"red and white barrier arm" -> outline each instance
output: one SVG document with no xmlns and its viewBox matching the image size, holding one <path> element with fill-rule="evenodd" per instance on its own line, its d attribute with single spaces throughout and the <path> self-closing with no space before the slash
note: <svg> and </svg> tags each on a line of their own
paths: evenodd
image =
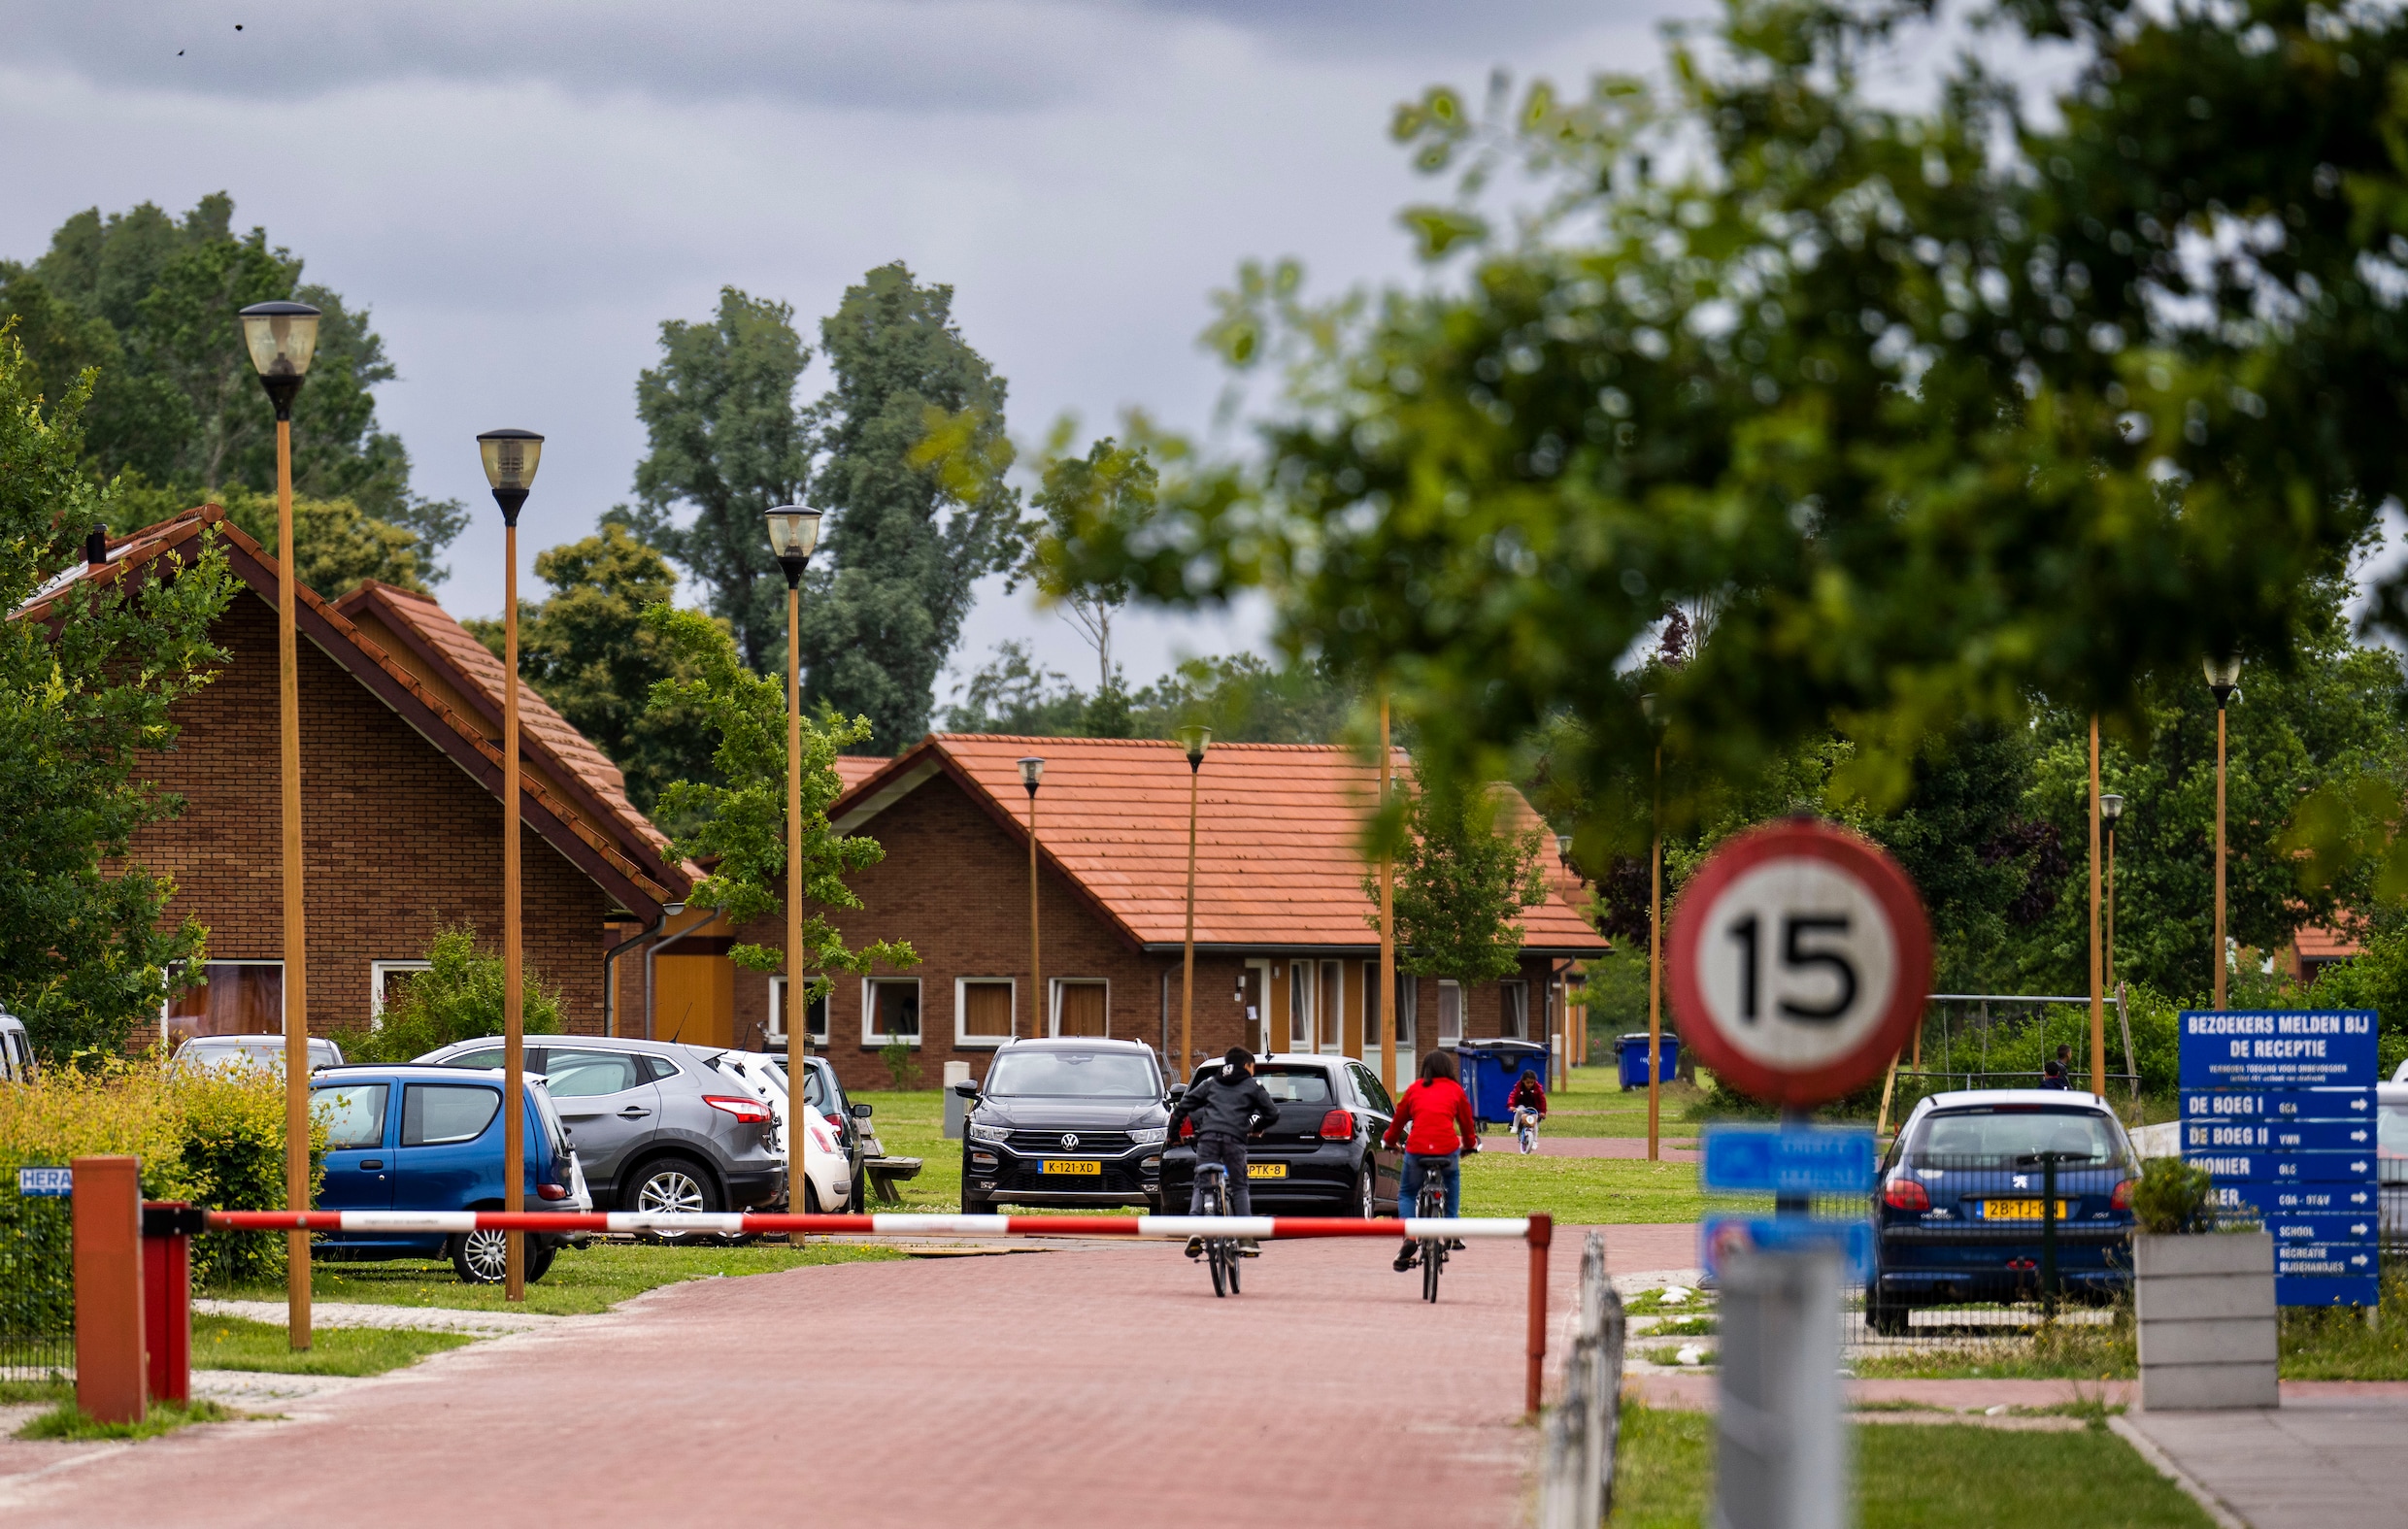
<svg viewBox="0 0 2408 1529">
<path fill-rule="evenodd" d="M 208 1219 L 212 1230 L 425 1233 L 484 1231 L 802 1235 L 1129 1237 L 1185 1240 L 1195 1236 L 1266 1240 L 1354 1237 L 1430 1239 L 1528 1239 L 1533 1222 L 1526 1218 L 1381 1219 L 1269 1217 L 971 1215 L 886 1213 L 866 1215 L 788 1213 L 411 1212 L 392 1211 L 243 1212 L 212 1211 Z"/>
</svg>

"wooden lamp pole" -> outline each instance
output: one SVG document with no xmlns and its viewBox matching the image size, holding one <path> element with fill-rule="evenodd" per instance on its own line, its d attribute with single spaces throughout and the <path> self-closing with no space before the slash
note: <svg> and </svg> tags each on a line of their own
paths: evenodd
<svg viewBox="0 0 2408 1529">
<path fill-rule="evenodd" d="M 789 504 L 767 511 L 766 521 L 771 549 L 787 582 L 786 794 L 786 978 L 788 1211 L 801 1213 L 810 1191 L 802 1170 L 808 1037 L 803 938 L 802 824 L 800 789 L 799 582 L 817 544 L 822 512 Z M 797 1233 L 792 1242 L 799 1246 L 804 1239 Z"/>
<path fill-rule="evenodd" d="M 2213 1009 L 2223 1012 L 2227 1006 L 2226 910 L 2226 713 L 2229 701 L 2236 690 L 2241 666 L 2238 658 L 2210 658 L 2203 661 L 2204 675 L 2217 703 L 2217 760 L 2213 977 Z"/>
<path fill-rule="evenodd" d="M 2089 738 L 2089 810 L 2088 814 L 2090 914 L 2090 1080 L 2093 1094 L 2105 1099 L 2104 985 L 2104 939 L 2102 927 L 2102 821 L 2098 720 L 2095 713 L 2090 716 Z"/>
<path fill-rule="evenodd" d="M 321 311 L 298 302 L 277 301 L 249 306 L 238 315 L 247 349 L 275 410 L 279 547 L 279 691 L 283 941 L 282 1005 L 285 1047 L 285 1191 L 288 1210 L 311 1209 L 306 919 L 297 672 L 297 592 L 290 440 L 291 407 L 313 359 Z M 312 1270 L 309 1232 L 287 1231 L 287 1327 L 289 1347 L 299 1351 L 312 1347 Z"/>
<path fill-rule="evenodd" d="M 1180 1058 L 1173 1071 L 1174 1078 L 1183 1081 L 1193 1064 L 1191 1026 L 1194 969 L 1194 939 L 1200 769 L 1211 741 L 1211 728 L 1195 724 L 1181 731 L 1190 768 L 1190 803 L 1187 855 Z"/>
<path fill-rule="evenodd" d="M 1393 926 L 1394 910 L 1393 854 L 1384 849 L 1380 865 L 1380 1002 L 1383 1006 L 1381 1078 L 1384 1086 L 1402 1092 L 1397 1072 L 1397 1031 L 1403 1019 L 1397 994 Z M 1379 715 L 1380 801 L 1384 813 L 1391 798 L 1393 766 L 1390 727 L 1390 706 L 1387 693 L 1382 693 Z"/>
<path fill-rule="evenodd" d="M 1662 781 L 1662 743 L 1659 735 L 1655 743 L 1652 818 L 1652 853 L 1650 923 L 1648 1089 L 1648 1157 L 1652 1162 L 1660 1158 L 1660 1092 L 1659 1087 L 1661 1022 Z M 1644 715 L 1653 726 L 1656 716 L 1656 696 L 1644 693 L 1640 698 Z"/>
<path fill-rule="evenodd" d="M 1017 763 L 1028 800 L 1029 876 L 1029 934 L 1031 950 L 1032 1001 L 1035 1005 L 1036 1035 L 1043 1036 L 1050 1032 L 1050 1020 L 1042 978 L 1039 934 L 1039 884 L 1036 800 L 1045 766 L 1044 757 L 1031 755 L 1020 758 Z"/>
</svg>

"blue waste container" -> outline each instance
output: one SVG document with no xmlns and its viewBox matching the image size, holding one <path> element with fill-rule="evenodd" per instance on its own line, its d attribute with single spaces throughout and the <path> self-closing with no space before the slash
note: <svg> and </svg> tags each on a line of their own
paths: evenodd
<svg viewBox="0 0 2408 1529">
<path fill-rule="evenodd" d="M 1648 1082 L 1648 1064 L 1649 1035 L 1642 1032 L 1622 1035 L 1617 1042 L 1621 1087 L 1624 1090 L 1645 1087 Z M 1680 1043 L 1677 1035 L 1666 1031 L 1659 1038 L 1658 1081 L 1670 1080 L 1677 1072 Z"/>
<path fill-rule="evenodd" d="M 1549 1044 L 1515 1040 L 1461 1041 L 1455 1048 L 1463 1086 L 1471 1102 L 1475 1118 L 1484 1124 L 1506 1124 L 1512 1120 L 1508 1098 L 1522 1071 L 1534 1072 L 1543 1083 L 1550 1078 L 1551 1050 Z"/>
</svg>

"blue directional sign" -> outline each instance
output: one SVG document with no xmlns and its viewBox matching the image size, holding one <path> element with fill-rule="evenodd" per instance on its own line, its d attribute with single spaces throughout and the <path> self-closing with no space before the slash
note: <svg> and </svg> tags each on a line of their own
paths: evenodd
<svg viewBox="0 0 2408 1529">
<path fill-rule="evenodd" d="M 64 1167 L 20 1167 L 17 1171 L 17 1191 L 21 1198 L 66 1198 L 72 1195 L 72 1170 Z"/>
<path fill-rule="evenodd" d="M 1873 1265 L 1873 1229 L 1868 1219 L 1839 1220 L 1792 1216 L 1756 1216 L 1712 1213 L 1700 1223 L 1701 1262 L 1710 1277 L 1720 1279 L 1722 1259 L 1734 1248 L 1749 1247 L 1779 1251 L 1822 1245 L 1838 1246 L 1847 1263 L 1849 1280 L 1859 1284 L 1871 1280 Z"/>
<path fill-rule="evenodd" d="M 1872 1189 L 1876 1160 L 1873 1133 L 1864 1130 L 1768 1126 L 1716 1125 L 1703 1133 L 1701 1172 L 1702 1184 L 1709 1189 L 1798 1195 L 1866 1194 Z"/>
<path fill-rule="evenodd" d="M 2277 1301 L 2284 1305 L 2374 1304 L 2378 1297 L 2379 1199 L 2375 1129 L 2376 1015 L 2367 1011 L 2186 1012 L 2180 1014 L 2183 1156 L 2213 1177 L 2218 1208 L 2228 1214 L 2255 1215 L 2275 1237 Z"/>
</svg>

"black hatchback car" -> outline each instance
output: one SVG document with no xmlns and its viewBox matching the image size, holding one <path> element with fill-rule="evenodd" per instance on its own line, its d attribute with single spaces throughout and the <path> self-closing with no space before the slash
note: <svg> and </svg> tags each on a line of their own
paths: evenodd
<svg viewBox="0 0 2408 1529">
<path fill-rule="evenodd" d="M 1161 1158 L 1168 1114 L 1162 1076 L 1152 1048 L 1131 1041 L 1055 1038 L 1007 1041 L 997 1049 L 983 1083 L 957 1083 L 954 1090 L 970 1101 L 963 1133 L 962 1213 L 986 1213 L 998 1202 L 1034 1208 L 1159 1207 Z"/>
<path fill-rule="evenodd" d="M 1251 1205 L 1255 1212 L 1364 1217 L 1393 1213 L 1401 1180 L 1401 1154 L 1379 1146 L 1393 1114 L 1393 1103 L 1375 1073 L 1362 1063 L 1345 1057 L 1275 1052 L 1256 1063 L 1255 1075 L 1278 1106 L 1278 1119 L 1247 1145 Z M 1182 1139 L 1164 1152 L 1161 1177 L 1163 1197 L 1171 1214 L 1187 1212 L 1194 1172 L 1191 1122 L 1182 1121 Z M 1191 1083 L 1219 1070 L 1219 1061 L 1198 1068 Z"/>
</svg>

